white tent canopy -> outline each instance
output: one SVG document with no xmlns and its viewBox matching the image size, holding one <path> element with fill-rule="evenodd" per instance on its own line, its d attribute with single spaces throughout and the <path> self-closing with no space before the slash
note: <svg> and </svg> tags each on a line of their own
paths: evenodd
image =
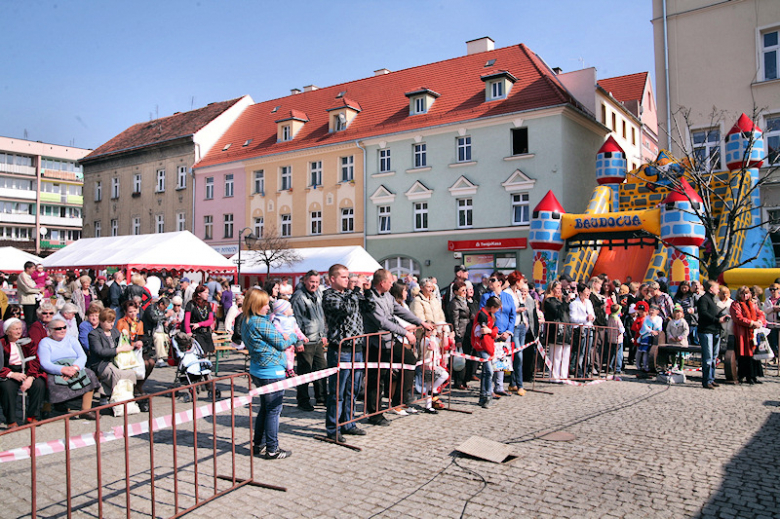
<svg viewBox="0 0 780 519">
<path fill-rule="evenodd" d="M 42 258 L 12 247 L 0 247 L 0 272 L 11 273 L 19 273 L 23 271 L 24 262 L 31 261 L 37 264 L 43 262 Z"/>
<path fill-rule="evenodd" d="M 46 268 L 59 269 L 77 269 L 117 267 L 140 271 L 178 270 L 183 271 L 203 271 L 211 273 L 235 273 L 236 265 L 187 230 L 181 232 L 94 238 L 83 238 L 63 248 L 43 260 L 43 264 Z"/>
<path fill-rule="evenodd" d="M 351 273 L 365 274 L 370 275 L 382 267 L 362 246 L 336 246 L 331 247 L 300 248 L 295 250 L 302 259 L 292 265 L 286 265 L 276 268 L 272 266 L 271 273 L 276 276 L 285 275 L 296 277 L 300 276 L 311 270 L 325 274 L 331 266 L 337 263 L 345 265 Z M 259 260 L 260 254 L 256 251 L 242 251 L 241 256 L 242 261 L 241 276 L 254 276 L 266 274 L 266 265 Z M 238 255 L 234 255 L 230 261 L 238 261 Z"/>
</svg>

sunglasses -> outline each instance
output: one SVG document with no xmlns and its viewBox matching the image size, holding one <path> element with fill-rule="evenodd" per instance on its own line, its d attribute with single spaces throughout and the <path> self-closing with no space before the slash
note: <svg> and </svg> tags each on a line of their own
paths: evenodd
<svg viewBox="0 0 780 519">
<path fill-rule="evenodd" d="M 181 307 L 181 305 L 175 305 L 177 304 L 173 305 L 173 307 Z"/>
<path fill-rule="evenodd" d="M 42 312 L 41 315 L 54 315 L 54 312 Z"/>
<path fill-rule="evenodd" d="M 489 282 L 494 283 L 492 282 L 496 282 L 499 280 L 496 278 L 491 278 L 490 277 Z"/>
<path fill-rule="evenodd" d="M 67 328 L 67 326 L 60 326 L 62 327 L 57 327 L 51 328 L 51 330 L 56 331 L 66 330 Z"/>
<path fill-rule="evenodd" d="M 776 291 L 780 289 L 777 288 L 769 288 L 770 291 Z"/>
</svg>

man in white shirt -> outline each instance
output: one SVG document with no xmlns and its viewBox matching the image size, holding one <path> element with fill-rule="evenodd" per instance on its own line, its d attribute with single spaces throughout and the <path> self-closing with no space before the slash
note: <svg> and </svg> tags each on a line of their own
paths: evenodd
<svg viewBox="0 0 780 519">
<path fill-rule="evenodd" d="M 572 334 L 572 344 L 573 350 L 577 354 L 572 356 L 573 365 L 571 369 L 575 369 L 574 363 L 576 363 L 576 378 L 590 377 L 591 366 L 586 364 L 585 359 L 588 359 L 588 364 L 590 364 L 590 350 L 592 345 L 593 335 L 593 322 L 595 319 L 595 314 L 593 306 L 590 300 L 590 288 L 582 282 L 577 285 L 578 295 L 570 304 L 569 309 L 570 319 L 573 324 L 580 325 L 580 327 L 575 327 Z"/>
</svg>

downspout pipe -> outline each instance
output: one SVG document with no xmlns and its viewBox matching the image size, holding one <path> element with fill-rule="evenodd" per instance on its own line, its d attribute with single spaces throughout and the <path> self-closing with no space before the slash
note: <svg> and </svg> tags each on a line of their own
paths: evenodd
<svg viewBox="0 0 780 519">
<path fill-rule="evenodd" d="M 366 149 L 361 145 L 359 140 L 355 140 L 355 146 L 362 151 L 363 157 L 363 212 L 363 248 L 367 250 L 367 220 L 368 218 L 367 213 L 368 209 L 367 204 L 367 158 Z"/>
<path fill-rule="evenodd" d="M 671 119 L 671 105 L 670 92 L 669 69 L 668 33 L 667 6 L 667 0 L 662 0 L 663 10 L 663 27 L 664 43 L 665 77 L 666 108 L 667 126 L 667 149 L 671 152 L 672 150 Z"/>
</svg>

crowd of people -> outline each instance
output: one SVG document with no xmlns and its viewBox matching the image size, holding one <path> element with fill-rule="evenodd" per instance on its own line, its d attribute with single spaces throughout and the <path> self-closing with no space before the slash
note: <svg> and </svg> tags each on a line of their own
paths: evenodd
<svg viewBox="0 0 780 519">
<path fill-rule="evenodd" d="M 105 403 L 120 380 L 132 381 L 136 395 L 143 395 L 143 385 L 154 369 L 169 365 L 171 336 L 179 331 L 197 340 L 206 354 L 214 351 L 212 333 L 222 324 L 236 348 L 246 348 L 250 359 L 249 372 L 257 388 L 292 377 L 342 365 L 338 373 L 313 382 L 313 401 L 307 382 L 296 387 L 297 408 L 307 412 L 324 405 L 327 438 L 342 443 L 345 435 L 365 435 L 367 430 L 357 425 L 356 401 L 362 398 L 368 425 L 389 426 L 384 409 L 402 416 L 421 412 L 435 414 L 443 406 L 436 396 L 447 382 L 460 391 L 478 381 L 479 405 L 489 409 L 498 398 L 525 395 L 524 382 L 531 379 L 537 369 L 536 349 L 522 347 L 539 339 L 550 358 L 546 373 L 551 379 L 586 378 L 606 372 L 619 374 L 635 363 L 637 377 L 649 377 L 648 349 L 664 335 L 666 344 L 701 347 L 703 388 L 716 389 L 715 364 L 727 349 L 734 350 L 738 366 L 738 383 L 761 384 L 762 364 L 753 358 L 757 345 L 753 332 L 777 321 L 780 310 L 780 279 L 767 288 L 742 286 L 734 293 L 712 281 L 681 283 L 672 297 L 664 277 L 645 283 L 610 279 L 602 274 L 580 283 L 563 274 L 543 291 L 534 289 L 520 272 L 494 272 L 473 284 L 464 265 L 455 266 L 454 279 L 440 289 L 436 278 L 397 277 L 382 268 L 368 278 L 336 263 L 325 275 L 310 270 L 293 288 L 288 279 L 272 279 L 241 294 L 234 293 L 226 279 L 212 279 L 202 285 L 164 275 L 155 295 L 146 286 L 148 278 L 135 272 L 127 285 L 121 270 L 107 278 L 70 273 L 49 275 L 30 262 L 16 280 L 20 304 L 7 306 L 2 325 L 3 362 L 0 371 L 0 400 L 8 427 L 17 427 L 16 396 L 20 389 L 27 394 L 26 421 L 39 421 L 45 401 L 61 409 L 66 402 L 80 403 L 83 418 L 94 419 L 93 396 Z M 278 430 L 284 390 L 262 394 L 254 432 L 253 455 L 282 460 L 292 453 L 279 447 Z M 135 354 L 143 367 L 123 370 L 115 361 L 119 353 Z M 777 355 L 778 329 L 773 327 L 767 339 Z M 347 369 L 344 365 L 368 363 L 369 369 Z"/>
</svg>

